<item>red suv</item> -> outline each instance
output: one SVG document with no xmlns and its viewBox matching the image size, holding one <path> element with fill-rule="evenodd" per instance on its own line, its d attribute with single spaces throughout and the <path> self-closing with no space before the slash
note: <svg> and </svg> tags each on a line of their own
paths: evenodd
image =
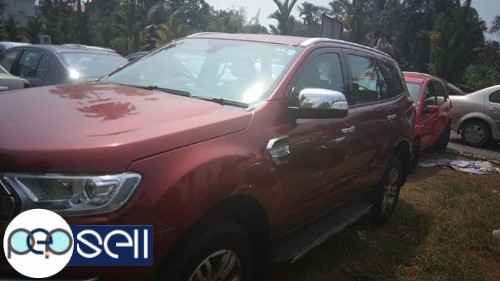
<svg viewBox="0 0 500 281">
<path fill-rule="evenodd" d="M 414 107 L 397 64 L 386 54 L 360 45 L 336 40 L 260 35 L 204 33 L 177 40 L 127 65 L 102 81 L 77 85 L 60 85 L 0 94 L 0 197 L 1 203 L 0 222 L 3 227 L 17 214 L 30 208 L 44 208 L 60 213 L 70 224 L 153 225 L 153 267 L 68 267 L 55 277 L 59 278 L 85 280 L 141 280 L 157 276 L 165 280 L 254 280 L 268 260 L 279 261 L 295 259 L 370 211 L 375 222 L 384 222 L 392 215 L 409 168 Z M 0 262 L 0 276 L 18 277 L 5 259 Z"/>
<path fill-rule="evenodd" d="M 442 79 L 428 74 L 412 72 L 403 72 L 404 78 L 411 96 L 415 103 L 416 113 L 412 154 L 412 167 L 414 168 L 418 162 L 420 152 L 426 149 L 432 145 L 439 149 L 446 149 L 450 138 L 451 122 L 451 113 L 452 105 L 449 96 L 449 92 L 454 90 L 448 88 L 447 84 L 443 83 Z"/>
</svg>

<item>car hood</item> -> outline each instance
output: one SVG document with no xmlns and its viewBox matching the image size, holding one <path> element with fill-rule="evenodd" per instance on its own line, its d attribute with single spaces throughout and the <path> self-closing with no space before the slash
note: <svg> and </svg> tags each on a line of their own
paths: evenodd
<svg viewBox="0 0 500 281">
<path fill-rule="evenodd" d="M 251 120 L 252 114 L 244 110 L 225 107 L 216 103 L 154 91 L 103 83 L 85 83 L 76 85 L 72 84 L 43 87 L 0 93 L 0 173 L 8 171 L 25 172 L 89 172 L 104 173 L 125 171 L 132 161 L 185 146 L 237 132 L 246 128 Z"/>
</svg>

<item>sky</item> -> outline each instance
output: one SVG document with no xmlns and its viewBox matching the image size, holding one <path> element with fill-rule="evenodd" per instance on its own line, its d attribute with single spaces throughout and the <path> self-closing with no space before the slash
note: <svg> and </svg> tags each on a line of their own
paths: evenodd
<svg viewBox="0 0 500 281">
<path fill-rule="evenodd" d="M 260 20 L 261 24 L 267 27 L 270 24 L 275 24 L 275 20 L 268 19 L 268 16 L 275 11 L 277 7 L 272 0 L 239 0 L 235 1 L 231 0 L 204 0 L 216 9 L 228 9 L 233 8 L 238 9 L 241 7 L 246 8 L 248 19 L 252 18 L 257 14 L 260 8 Z M 481 18 L 486 21 L 488 27 L 490 26 L 496 14 L 500 15 L 500 0 L 472 0 L 472 5 L 478 12 Z M 294 15 L 298 18 L 298 11 L 297 6 L 307 1 L 316 5 L 328 7 L 331 0 L 299 0 L 294 8 Z M 487 38 L 500 40 L 500 36 L 493 36 L 486 34 Z"/>
</svg>

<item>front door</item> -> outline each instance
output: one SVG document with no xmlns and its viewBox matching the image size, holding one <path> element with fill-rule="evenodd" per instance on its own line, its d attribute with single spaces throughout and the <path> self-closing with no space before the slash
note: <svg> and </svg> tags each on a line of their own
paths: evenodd
<svg viewBox="0 0 500 281">
<path fill-rule="evenodd" d="M 352 164 L 351 153 L 355 144 L 352 140 L 357 132 L 352 126 L 356 115 L 350 112 L 345 118 L 335 119 L 303 119 L 293 120 L 294 124 L 287 133 L 289 142 L 290 161 L 284 168 L 285 172 L 283 178 L 286 202 L 283 211 L 284 224 L 281 226 L 287 229 L 302 224 L 342 202 L 345 198 L 339 188 L 349 185 L 349 181 Z M 338 91 L 345 93 L 345 74 L 342 62 L 341 52 L 335 49 L 321 49 L 308 56 L 289 88 L 289 103 L 293 103 L 293 95 L 297 95 L 303 88 L 320 88 Z"/>
</svg>

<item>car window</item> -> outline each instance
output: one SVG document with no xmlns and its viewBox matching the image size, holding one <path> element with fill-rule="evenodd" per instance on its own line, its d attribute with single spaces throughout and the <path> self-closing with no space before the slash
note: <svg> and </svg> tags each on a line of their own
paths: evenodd
<svg viewBox="0 0 500 281">
<path fill-rule="evenodd" d="M 61 54 L 62 55 L 71 68 L 70 76 L 75 79 L 82 78 L 100 78 L 107 75 L 112 72 L 116 70 L 120 66 L 128 62 L 126 59 L 116 54 L 110 53 L 109 54 L 105 53 L 77 52 L 66 52 Z"/>
<path fill-rule="evenodd" d="M 489 95 L 489 101 L 493 103 L 499 103 L 500 105 L 500 91 L 497 91 Z"/>
<path fill-rule="evenodd" d="M 12 51 L 2 54 L 2 56 L 0 58 L 0 65 L 5 69 L 11 73 L 12 73 L 12 66 L 16 59 L 16 58 L 20 51 L 18 50 L 14 50 L 16 51 Z"/>
<path fill-rule="evenodd" d="M 187 92 L 198 98 L 221 99 L 249 104 L 260 102 L 269 96 L 272 90 L 303 49 L 299 47 L 275 44 L 226 40 L 191 38 L 177 41 L 140 59 L 135 63 L 126 66 L 106 79 L 109 82 L 139 87 L 153 87 Z"/>
<path fill-rule="evenodd" d="M 386 62 L 379 63 L 379 65 L 386 83 L 387 87 L 388 93 L 387 97 L 390 98 L 395 97 L 399 95 L 404 92 L 403 79 L 398 68 L 393 65 Z M 418 98 L 418 91 L 417 96 Z"/>
<path fill-rule="evenodd" d="M 387 99 L 387 85 L 375 60 L 370 58 L 356 55 L 348 55 L 352 75 L 351 80 L 353 84 L 352 91 L 348 97 L 349 104 L 361 104 L 370 103 L 382 100 Z"/>
<path fill-rule="evenodd" d="M 47 62 L 42 53 L 35 51 L 27 50 L 24 51 L 19 60 L 18 67 L 16 71 L 21 77 L 26 78 L 40 78 L 44 75 L 47 68 L 46 65 Z"/>
<path fill-rule="evenodd" d="M 418 83 L 410 82 L 406 82 L 408 90 L 413 101 L 416 103 L 418 102 L 418 98 L 421 90 L 422 84 Z"/>
<path fill-rule="evenodd" d="M 435 86 L 434 88 L 433 83 L 427 83 L 425 90 L 424 103 L 424 107 L 428 105 L 435 105 L 437 104 L 436 99 Z"/>
<path fill-rule="evenodd" d="M 294 94 L 297 95 L 303 88 L 322 88 L 341 92 L 345 94 L 344 79 L 339 54 L 335 53 L 327 53 L 316 56 L 301 74 L 298 80 L 294 86 Z"/>
<path fill-rule="evenodd" d="M 442 84 L 443 83 L 441 83 L 437 81 L 434 81 L 433 80 L 432 85 L 434 88 L 436 96 L 436 104 L 439 105 L 448 100 L 448 95 Z"/>
</svg>

